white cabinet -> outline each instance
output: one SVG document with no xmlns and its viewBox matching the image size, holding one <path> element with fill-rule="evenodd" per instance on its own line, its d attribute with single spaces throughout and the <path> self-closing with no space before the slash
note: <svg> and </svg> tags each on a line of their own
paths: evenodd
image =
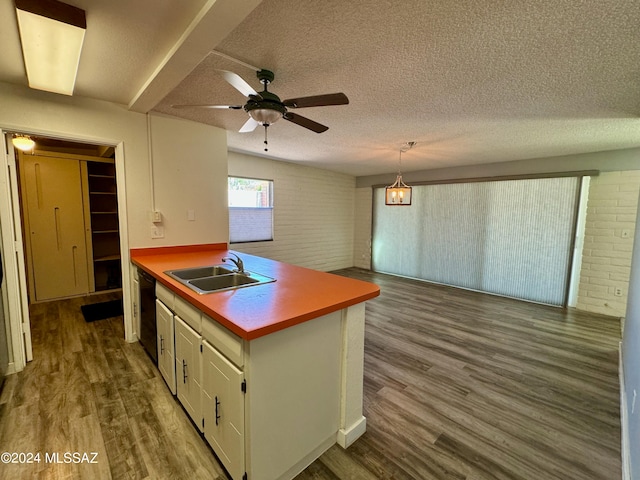
<svg viewBox="0 0 640 480">
<path fill-rule="evenodd" d="M 244 417 L 245 413 L 244 396 L 246 389 L 243 372 L 235 366 L 205 340 L 203 344 L 203 380 L 202 389 L 204 421 L 204 435 L 234 480 L 240 480 L 245 472 L 244 437 L 245 432 Z"/>
<path fill-rule="evenodd" d="M 364 339 L 364 305 L 353 306 L 248 341 L 242 338 L 161 284 L 157 283 L 158 366 L 165 380 L 199 429 L 233 480 L 242 480 L 246 476 L 252 480 L 290 480 L 337 441 L 345 448 L 366 430 L 366 420 L 362 415 L 362 366 Z"/>
<path fill-rule="evenodd" d="M 174 314 L 160 301 L 156 299 L 157 346 L 158 358 L 158 367 L 172 394 L 176 395 L 176 375 L 174 351 L 175 346 L 174 337 Z"/>
<path fill-rule="evenodd" d="M 201 353 L 202 339 L 201 335 L 184 322 L 177 314 L 174 318 L 175 322 L 175 351 L 177 382 L 177 394 L 178 398 L 184 407 L 200 430 L 202 430 L 201 376 L 202 368 L 202 357 Z"/>
</svg>

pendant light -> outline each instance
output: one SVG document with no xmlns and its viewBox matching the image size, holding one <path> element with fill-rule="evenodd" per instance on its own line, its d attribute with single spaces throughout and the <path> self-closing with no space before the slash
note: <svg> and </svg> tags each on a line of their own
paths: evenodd
<svg viewBox="0 0 640 480">
<path fill-rule="evenodd" d="M 398 206 L 411 206 L 412 188 L 403 182 L 401 171 L 401 163 L 402 153 L 407 151 L 415 146 L 416 141 L 406 143 L 401 147 L 399 152 L 398 173 L 396 180 L 393 184 L 385 188 L 385 205 Z"/>
</svg>

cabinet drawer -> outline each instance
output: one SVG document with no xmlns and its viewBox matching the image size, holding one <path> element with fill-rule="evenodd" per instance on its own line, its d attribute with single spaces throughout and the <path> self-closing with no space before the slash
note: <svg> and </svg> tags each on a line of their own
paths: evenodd
<svg viewBox="0 0 640 480">
<path fill-rule="evenodd" d="M 175 294 L 169 289 L 158 282 L 156 282 L 156 297 L 163 302 L 166 307 L 175 312 Z"/>
<path fill-rule="evenodd" d="M 188 325 L 192 328 L 198 333 L 201 333 L 202 327 L 201 312 L 190 304 L 181 298 L 176 296 L 175 299 L 175 306 L 174 310 L 175 314 L 179 317 Z"/>
<path fill-rule="evenodd" d="M 202 325 L 202 336 L 205 339 L 238 367 L 242 368 L 244 364 L 243 347 L 243 342 L 242 338 L 238 336 L 209 317 L 203 314 Z"/>
</svg>

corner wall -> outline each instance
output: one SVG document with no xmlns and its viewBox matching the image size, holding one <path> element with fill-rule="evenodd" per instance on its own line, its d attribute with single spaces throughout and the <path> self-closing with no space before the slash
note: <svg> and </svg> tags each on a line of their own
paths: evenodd
<svg viewBox="0 0 640 480">
<path fill-rule="evenodd" d="M 626 312 L 631 266 L 633 242 L 640 184 L 640 170 L 617 172 L 605 172 L 591 178 L 588 197 L 586 223 L 577 305 L 578 309 L 622 318 Z"/>
<path fill-rule="evenodd" d="M 370 270 L 371 266 L 372 242 L 372 211 L 373 189 L 369 187 L 356 188 L 355 201 L 355 220 L 354 243 L 354 266 L 357 267 Z"/>
<path fill-rule="evenodd" d="M 233 152 L 228 152 L 228 173 L 232 176 L 274 180 L 274 240 L 266 242 L 238 243 L 230 245 L 231 249 L 323 271 L 329 271 L 353 266 L 354 232 L 355 177 L 325 170 Z"/>
<path fill-rule="evenodd" d="M 629 467 L 628 475 L 624 478 L 630 480 L 636 478 L 640 475 L 640 401 L 637 397 L 640 392 L 640 236 L 636 236 L 634 241 L 626 319 L 624 326 L 622 345 L 622 366 L 624 383 L 620 391 L 625 395 L 621 399 L 622 413 L 621 417 L 623 434 L 623 472 Z M 635 221 L 636 229 L 640 227 L 640 208 Z"/>
</svg>

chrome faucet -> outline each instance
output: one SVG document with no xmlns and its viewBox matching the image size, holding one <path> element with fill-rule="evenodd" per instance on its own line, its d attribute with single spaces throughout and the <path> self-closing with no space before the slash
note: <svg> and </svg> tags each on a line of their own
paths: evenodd
<svg viewBox="0 0 640 480">
<path fill-rule="evenodd" d="M 239 273 L 243 274 L 245 273 L 243 261 L 241 260 L 239 256 L 234 253 L 230 252 L 228 252 L 236 258 L 225 257 L 221 259 L 223 260 L 221 261 L 225 262 L 229 261 L 235 264 L 236 268 L 236 272 Z"/>
</svg>

